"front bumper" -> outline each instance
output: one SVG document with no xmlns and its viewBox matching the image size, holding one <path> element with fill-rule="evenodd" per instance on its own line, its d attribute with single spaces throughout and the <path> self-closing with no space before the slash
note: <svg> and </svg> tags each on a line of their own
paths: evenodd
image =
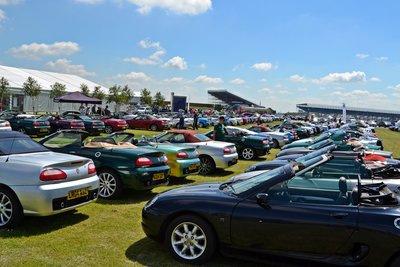
<svg viewBox="0 0 400 267">
<path fill-rule="evenodd" d="M 78 180 L 59 183 L 34 186 L 12 186 L 11 188 L 16 194 L 24 210 L 24 215 L 37 216 L 46 216 L 64 212 L 95 201 L 97 198 L 97 193 L 99 186 L 99 179 L 97 175 L 87 178 Z M 71 200 L 67 200 L 68 192 L 73 190 L 87 188 L 89 191 L 89 195 L 87 196 Z"/>
<path fill-rule="evenodd" d="M 219 157 L 215 156 L 212 156 L 216 165 L 217 168 L 221 168 L 224 169 L 234 165 L 237 164 L 238 160 L 238 155 L 237 153 L 233 153 L 231 154 L 224 154 L 224 155 Z"/>
<path fill-rule="evenodd" d="M 0 127 L 0 131 L 12 131 L 12 128 L 8 126 L 9 127 Z"/>
</svg>

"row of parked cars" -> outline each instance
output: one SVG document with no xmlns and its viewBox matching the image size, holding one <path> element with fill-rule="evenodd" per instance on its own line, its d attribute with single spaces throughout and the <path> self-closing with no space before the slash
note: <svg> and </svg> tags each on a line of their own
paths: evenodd
<svg viewBox="0 0 400 267">
<path fill-rule="evenodd" d="M 294 265 L 309 266 L 311 260 L 317 267 L 323 264 L 345 266 L 400 266 L 400 160 L 393 158 L 392 152 L 383 151 L 383 143 L 376 135 L 373 128 L 357 123 L 351 123 L 338 128 L 325 130 L 322 134 L 316 137 L 295 141 L 282 147 L 275 160 L 258 162 L 240 174 L 220 183 L 212 183 L 181 187 L 159 194 L 148 202 L 142 210 L 142 227 L 147 236 L 164 244 L 173 257 L 183 263 L 204 264 L 218 251 L 227 256 L 270 262 L 288 261 Z"/>
</svg>

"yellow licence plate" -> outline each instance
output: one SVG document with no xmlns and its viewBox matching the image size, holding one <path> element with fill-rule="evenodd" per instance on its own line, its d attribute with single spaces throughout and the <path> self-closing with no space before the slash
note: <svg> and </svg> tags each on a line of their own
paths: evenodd
<svg viewBox="0 0 400 267">
<path fill-rule="evenodd" d="M 40 132 L 48 132 L 48 129 L 44 128 L 40 129 Z"/>
<path fill-rule="evenodd" d="M 82 197 L 87 196 L 89 195 L 89 191 L 88 188 L 82 188 L 84 189 L 79 189 L 73 190 L 68 192 L 67 200 L 71 200 Z"/>
<path fill-rule="evenodd" d="M 165 177 L 164 173 L 156 173 L 154 174 L 153 175 L 153 181 L 160 180 L 164 179 Z"/>
<path fill-rule="evenodd" d="M 196 170 L 198 167 L 198 165 L 196 164 L 192 164 L 189 166 L 189 170 Z"/>
</svg>

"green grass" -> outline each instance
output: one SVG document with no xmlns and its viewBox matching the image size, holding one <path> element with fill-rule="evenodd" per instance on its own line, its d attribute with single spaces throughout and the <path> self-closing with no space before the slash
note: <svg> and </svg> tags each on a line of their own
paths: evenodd
<svg viewBox="0 0 400 267">
<path fill-rule="evenodd" d="M 170 185 L 157 188 L 150 192 L 125 191 L 121 199 L 113 201 L 100 200 L 96 203 L 79 208 L 76 212 L 71 212 L 49 217 L 38 218 L 28 217 L 18 229 L 0 231 L 0 266 L 84 266 L 180 266 L 166 251 L 163 246 L 145 237 L 141 227 L 141 210 L 146 202 L 156 194 L 175 187 L 192 184 L 214 181 L 223 181 L 235 174 L 243 172 L 245 168 L 257 161 L 274 159 L 277 150 L 272 150 L 271 154 L 254 161 L 240 161 L 237 165 L 209 176 L 191 176 L 186 179 L 173 180 Z M 384 139 L 385 148 L 394 152 L 395 157 L 400 157 L 400 133 L 379 128 L 378 135 Z M 217 255 L 207 266 L 254 266 L 254 263 L 234 260 Z M 155 134 L 155 132 L 143 131 L 133 131 L 138 137 L 144 134 L 149 135 Z"/>
</svg>

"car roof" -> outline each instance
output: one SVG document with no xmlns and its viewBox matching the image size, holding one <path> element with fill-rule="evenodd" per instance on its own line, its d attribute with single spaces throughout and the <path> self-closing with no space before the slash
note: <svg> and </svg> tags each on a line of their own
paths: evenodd
<svg viewBox="0 0 400 267">
<path fill-rule="evenodd" d="M 0 131 L 0 139 L 5 138 L 28 138 L 30 137 L 26 135 L 16 131 Z"/>
</svg>

